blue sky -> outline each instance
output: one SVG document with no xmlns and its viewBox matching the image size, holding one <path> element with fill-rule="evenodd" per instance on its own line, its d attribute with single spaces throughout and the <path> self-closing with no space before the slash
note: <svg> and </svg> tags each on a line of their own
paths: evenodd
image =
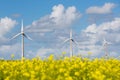
<svg viewBox="0 0 120 80">
<path fill-rule="evenodd" d="M 25 20 L 24 21 L 24 29 L 26 34 L 30 36 L 33 40 L 32 41 L 25 39 L 25 57 L 30 58 L 36 57 L 37 56 L 46 57 L 51 54 L 53 54 L 59 56 L 64 50 L 69 56 L 69 42 L 64 44 L 61 43 L 63 43 L 65 39 L 69 38 L 69 32 L 71 28 L 73 31 L 73 37 L 79 44 L 79 49 L 77 45 L 73 45 L 74 49 L 74 55 L 76 55 L 80 54 L 83 56 L 87 56 L 87 52 L 92 52 L 92 57 L 99 57 L 104 56 L 104 52 L 102 44 L 103 44 L 104 37 L 107 41 L 112 43 L 112 44 L 108 46 L 108 49 L 110 56 L 114 56 L 116 57 L 120 56 L 119 49 L 120 51 L 120 1 L 118 0 L 40 0 L 16 0 L 12 1 L 5 0 L 1 0 L 0 5 L 0 54 L 0 58 L 10 59 L 11 54 L 14 54 L 16 59 L 19 59 L 21 56 L 21 38 L 20 36 L 13 40 L 9 40 L 10 38 L 20 32 L 21 24 L 21 19 Z"/>
</svg>

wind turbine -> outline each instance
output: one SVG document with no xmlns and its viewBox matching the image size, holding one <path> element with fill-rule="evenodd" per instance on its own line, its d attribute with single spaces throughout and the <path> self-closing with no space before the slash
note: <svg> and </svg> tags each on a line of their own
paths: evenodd
<svg viewBox="0 0 120 80">
<path fill-rule="evenodd" d="M 77 43 L 72 37 L 72 28 L 70 31 L 70 38 L 67 39 L 63 42 L 65 43 L 69 41 L 70 41 L 70 57 L 74 56 L 73 55 L 73 43 L 77 44 Z"/>
<path fill-rule="evenodd" d="M 105 37 L 103 41 L 103 46 L 106 58 L 108 55 L 108 45 L 111 44 L 113 44 L 107 41 L 106 41 Z"/>
<path fill-rule="evenodd" d="M 30 40 L 32 40 L 29 36 L 24 33 L 23 22 L 23 20 L 21 20 L 21 32 L 12 37 L 11 40 L 21 35 L 21 39 L 22 37 L 21 42 L 22 42 L 21 45 L 22 53 L 21 58 L 24 58 L 24 37 Z"/>
</svg>

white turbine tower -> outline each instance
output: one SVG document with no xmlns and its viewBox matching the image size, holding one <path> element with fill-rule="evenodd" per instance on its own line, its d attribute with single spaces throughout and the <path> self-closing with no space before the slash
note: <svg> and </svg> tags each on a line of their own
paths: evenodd
<svg viewBox="0 0 120 80">
<path fill-rule="evenodd" d="M 29 36 L 24 33 L 23 23 L 23 19 L 21 22 L 21 32 L 12 37 L 11 39 L 13 39 L 21 35 L 22 39 L 20 40 L 22 41 L 21 45 L 22 53 L 21 58 L 24 58 L 24 37 L 25 37 L 30 40 L 32 40 Z"/>
<path fill-rule="evenodd" d="M 107 39 L 104 39 L 103 41 L 103 47 L 105 54 L 106 58 L 109 54 L 108 51 L 108 45 L 111 44 L 113 44 L 105 40 Z"/>
<path fill-rule="evenodd" d="M 67 39 L 63 42 L 65 43 L 69 41 L 70 41 L 70 57 L 74 56 L 73 55 L 73 43 L 77 44 L 77 43 L 72 37 L 72 28 L 70 31 L 70 38 Z"/>
</svg>

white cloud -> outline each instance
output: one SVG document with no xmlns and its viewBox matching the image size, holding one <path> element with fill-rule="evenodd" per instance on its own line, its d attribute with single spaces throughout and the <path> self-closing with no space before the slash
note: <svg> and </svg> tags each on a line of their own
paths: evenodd
<svg viewBox="0 0 120 80">
<path fill-rule="evenodd" d="M 68 56 L 69 54 L 69 42 L 64 45 L 62 45 L 62 43 L 65 39 L 69 37 L 69 29 L 68 29 L 74 22 L 81 17 L 81 14 L 77 11 L 75 7 L 73 6 L 66 8 L 62 5 L 61 4 L 54 6 L 52 10 L 53 10 L 50 14 L 43 17 L 38 20 L 34 21 L 33 22 L 31 25 L 27 26 L 26 30 L 24 31 L 29 32 L 39 32 L 37 33 L 31 33 L 30 37 L 33 37 L 32 40 L 33 38 L 33 42 L 31 42 L 29 48 L 27 45 L 26 53 L 29 53 L 24 55 L 26 55 L 26 57 L 33 57 L 38 56 L 43 57 L 48 56 L 51 54 L 56 54 L 60 55 L 62 53 L 60 52 L 66 51 Z M 103 22 L 102 24 L 96 25 L 98 24 L 93 24 L 89 25 L 86 29 L 82 31 L 80 35 L 74 36 L 75 35 L 73 32 L 73 38 L 75 38 L 75 40 L 79 42 L 80 46 L 80 49 L 78 49 L 74 44 L 74 53 L 75 55 L 79 53 L 83 55 L 89 55 L 86 53 L 91 52 L 93 53 L 92 56 L 98 56 L 103 55 L 104 52 L 102 48 L 102 44 L 103 38 L 107 38 L 105 39 L 107 40 L 113 43 L 113 44 L 109 46 L 109 50 L 111 51 L 111 55 L 115 55 L 116 56 L 120 47 L 120 18 L 115 18 L 114 20 L 107 22 Z M 6 39 L 4 35 L 8 32 L 16 25 L 16 21 L 13 20 L 7 17 L 3 18 L 2 18 L 0 22 L 0 40 L 2 40 Z M 0 53 L 6 53 L 4 54 L 0 54 L 0 56 L 7 56 L 5 55 L 10 54 L 14 53 L 16 54 L 18 53 L 20 58 L 20 50 L 21 52 L 20 44 L 15 44 L 11 45 L 1 45 L 0 48 Z M 112 3 L 107 3 L 102 7 L 95 7 L 101 9 L 99 13 L 102 14 L 104 14 L 102 10 L 104 7 L 105 9 L 107 5 L 109 8 L 111 4 L 112 6 Z M 107 8 L 109 10 L 104 13 L 107 13 L 111 12 L 112 8 L 110 9 Z M 28 48 L 31 49 L 29 52 Z M 44 47 L 45 48 L 40 48 L 40 47 Z M 35 42 L 34 40 L 35 38 L 36 40 Z M 95 14 L 95 9 L 94 12 Z M 55 31 L 53 30 L 56 29 Z M 34 46 L 35 48 L 32 47 Z M 67 29 L 65 29 L 66 27 Z"/>
<path fill-rule="evenodd" d="M 75 6 L 71 6 L 67 8 L 66 8 L 61 4 L 53 6 L 52 11 L 50 14 L 43 17 L 38 20 L 34 21 L 33 22 L 31 25 L 27 26 L 28 32 L 35 32 L 36 31 L 41 32 L 45 33 L 43 32 L 48 32 L 53 30 L 55 29 L 59 29 L 63 28 L 61 29 L 69 27 L 77 20 L 81 17 L 81 15 L 77 10 Z"/>
<path fill-rule="evenodd" d="M 102 55 L 100 54 L 104 55 L 101 53 L 104 53 L 102 45 L 103 39 L 104 38 L 109 42 L 113 43 L 110 45 L 109 45 L 108 49 L 109 47 L 109 51 L 110 53 L 113 52 L 117 54 L 119 53 L 118 49 L 119 51 L 118 47 L 120 47 L 120 18 L 115 18 L 113 21 L 105 22 L 101 24 L 98 25 L 96 24 L 89 25 L 85 30 L 83 30 L 81 34 L 80 35 L 80 36 L 85 35 L 80 39 L 84 39 L 82 40 L 81 40 L 83 44 L 82 47 L 83 47 L 83 51 L 87 51 L 85 49 L 94 53 L 95 56 L 95 54 Z M 84 45 L 84 43 L 87 43 L 87 45 Z"/>
<path fill-rule="evenodd" d="M 83 30 L 88 33 L 90 32 L 91 33 L 100 33 L 104 32 L 109 33 L 106 31 L 111 31 L 116 32 L 120 31 L 120 18 L 115 18 L 113 21 L 109 22 L 105 22 L 97 26 L 96 24 L 93 24 L 87 27 L 86 30 Z"/>
<path fill-rule="evenodd" d="M 53 11 L 50 16 L 51 19 L 52 17 L 53 21 L 54 23 L 55 21 L 56 26 L 61 27 L 65 27 L 70 26 L 73 22 L 81 17 L 81 14 L 77 12 L 76 8 L 74 6 L 68 7 L 66 10 L 62 4 L 60 4 L 58 5 L 53 7 Z"/>
<path fill-rule="evenodd" d="M 116 18 L 113 20 L 108 22 L 104 22 L 104 23 L 98 25 L 96 24 L 89 25 L 85 30 L 83 30 L 79 36 L 77 36 L 75 40 L 79 42 L 80 46 L 80 49 L 76 48 L 78 47 L 74 45 L 73 51 L 74 49 L 74 55 L 76 55 L 80 53 L 81 54 L 84 56 L 85 56 L 89 55 L 86 53 L 91 52 L 93 53 L 92 56 L 94 57 L 98 56 L 96 57 L 104 56 L 104 51 L 102 46 L 103 38 L 107 38 L 105 39 L 107 40 L 113 43 L 113 44 L 109 46 L 109 52 L 113 51 L 117 53 L 119 52 L 117 47 L 119 47 L 120 47 L 120 44 L 118 44 L 120 42 L 120 36 L 119 38 L 120 30 L 120 18 Z M 46 49 L 39 49 L 37 53 L 40 56 L 44 56 L 48 55 L 47 56 L 51 53 L 56 53 L 56 50 L 55 49 L 59 47 L 57 45 L 61 46 L 59 51 L 59 53 L 64 51 L 67 52 L 67 56 L 69 56 L 69 42 L 63 45 L 62 46 L 62 42 L 67 38 L 67 35 L 69 38 L 69 31 L 65 31 L 65 33 L 63 29 L 63 31 L 59 31 L 59 30 L 53 33 L 52 34 L 54 35 L 49 34 L 50 37 L 47 39 L 50 40 L 50 41 L 55 39 L 55 43 L 53 40 L 53 43 L 48 43 L 48 45 Z M 73 32 L 73 38 L 75 38 L 74 34 Z M 46 38 L 45 39 L 41 37 L 41 39 L 46 40 Z M 50 45 L 49 44 L 51 44 L 55 47 L 53 47 Z M 114 45 L 117 44 L 119 45 L 118 46 Z M 54 49 L 51 49 L 52 47 Z M 46 37 L 48 36 L 44 36 Z M 111 38 L 112 36 L 112 40 Z M 49 48 L 50 46 L 51 48 Z M 55 36 L 56 35 L 58 36 Z M 59 37 L 60 36 L 62 37 Z"/>
<path fill-rule="evenodd" d="M 97 6 L 89 7 L 86 11 L 86 13 L 91 14 L 103 14 L 112 13 L 112 9 L 116 6 L 115 5 L 114 3 L 106 3 L 102 6 Z"/>
<path fill-rule="evenodd" d="M 87 52 L 91 52 L 94 53 L 90 55 L 93 57 L 95 57 L 98 56 L 96 57 L 104 56 L 104 53 L 102 45 L 103 38 L 106 38 L 106 40 L 114 44 L 108 46 L 109 50 L 111 56 L 115 56 L 115 57 L 119 55 L 118 52 L 120 46 L 119 42 L 120 44 L 120 18 L 115 18 L 114 20 L 97 25 L 98 24 L 93 24 L 89 25 L 86 29 L 82 31 L 80 35 L 74 36 L 75 34 L 73 31 L 73 36 L 74 40 L 78 41 L 80 45 L 79 50 L 75 45 L 73 46 L 74 54 L 74 55 L 81 54 L 84 56 L 88 56 Z M 26 53 L 29 53 L 25 55 L 27 56 L 25 57 L 29 57 L 33 56 L 31 57 L 39 56 L 43 58 L 46 57 L 48 57 L 50 54 L 61 55 L 62 52 L 65 51 L 67 52 L 67 56 L 69 56 L 69 42 L 63 45 L 62 46 L 62 42 L 65 41 L 63 40 L 69 37 L 69 30 L 68 30 L 64 32 L 64 30 L 60 31 L 59 30 L 53 33 L 48 34 L 50 35 L 45 35 L 44 37 L 40 37 L 40 39 L 44 41 L 48 40 L 50 42 L 45 42 L 45 46 L 44 45 L 43 46 L 44 42 L 37 43 L 35 44 L 35 42 L 33 42 L 33 45 L 35 45 L 37 44 L 38 46 L 37 48 L 39 49 L 37 49 L 32 51 L 26 50 Z M 14 53 L 14 51 L 17 55 L 18 50 L 17 45 L 13 47 L 11 46 L 4 45 L 0 47 L 0 52 L 4 53 L 8 53 L 4 51 L 9 51 L 9 54 L 10 53 Z M 45 48 L 39 48 L 38 47 L 42 47 L 44 47 Z M 19 47 L 19 51 L 20 53 L 20 49 Z M 39 37 L 36 38 L 39 39 Z M 58 37 L 61 36 L 63 37 Z M 32 44 L 31 45 L 32 47 Z M 19 56 L 20 58 L 20 55 Z"/>
<path fill-rule="evenodd" d="M 21 46 L 18 42 L 17 44 L 7 45 L 1 45 L 0 48 L 0 55 L 2 58 L 9 59 L 11 58 L 11 54 L 14 54 L 16 59 L 20 58 L 21 56 L 21 50 L 20 46 Z"/>
<path fill-rule="evenodd" d="M 14 44 L 14 45 L 2 45 L 2 46 L 0 46 L 0 51 L 3 55 L 4 53 L 11 53 L 11 54 L 18 51 L 20 47 L 18 47 L 18 46 L 20 46 L 20 44 Z M 17 46 L 17 47 L 16 47 Z"/>
<path fill-rule="evenodd" d="M 44 58 L 50 56 L 50 54 L 56 54 L 57 49 L 56 51 L 56 49 L 48 48 L 40 48 L 42 49 L 38 49 L 36 53 L 37 53 L 36 56 L 38 56 L 42 58 Z"/>
<path fill-rule="evenodd" d="M 0 36 L 3 36 L 4 35 L 12 29 L 17 23 L 16 21 L 11 19 L 12 18 L 4 17 L 6 18 L 1 18 L 0 21 Z"/>
<path fill-rule="evenodd" d="M 5 35 L 7 35 L 8 32 L 12 30 L 13 26 L 14 28 L 17 23 L 16 20 L 12 20 L 12 19 L 8 17 L 3 17 L 5 18 L 1 18 L 0 21 L 0 56 L 6 58 L 6 59 L 10 59 L 11 54 L 17 53 L 17 54 L 14 55 L 18 55 L 18 51 L 19 52 L 20 52 L 20 48 L 17 46 L 20 44 L 15 44 L 7 45 L 10 44 L 10 40 L 9 42 L 8 39 Z"/>
<path fill-rule="evenodd" d="M 96 24 L 91 24 L 93 25 L 88 26 L 86 30 L 84 31 L 87 32 L 96 33 L 97 32 L 96 27 L 97 29 Z"/>
<path fill-rule="evenodd" d="M 110 54 L 111 57 L 116 57 L 117 59 L 120 58 L 120 55 L 116 52 L 111 51 Z"/>
<path fill-rule="evenodd" d="M 104 56 L 104 52 L 102 44 L 103 42 L 103 38 L 104 38 L 108 41 L 112 43 L 112 44 L 108 46 L 108 51 L 109 49 L 110 56 L 115 56 L 115 57 L 119 55 L 119 50 L 118 52 L 120 45 L 120 18 L 114 18 L 114 20 L 107 22 L 102 23 L 98 25 L 97 24 L 93 24 L 89 25 L 86 29 L 82 31 L 80 35 L 75 36 L 75 33 L 73 33 L 73 39 L 77 41 L 77 43 L 78 41 L 80 46 L 79 48 L 75 45 L 73 46 L 74 54 L 74 55 L 81 54 L 83 56 L 88 56 L 88 52 L 92 52 L 91 56 L 94 57 L 99 57 Z M 67 56 L 69 56 L 69 42 L 64 44 L 64 46 L 62 43 L 65 39 L 69 37 L 69 31 L 59 31 L 59 30 L 52 34 L 56 34 L 58 36 L 56 37 L 52 35 L 50 36 L 50 33 L 49 35 L 51 38 L 48 39 L 51 40 L 55 39 L 55 43 L 53 40 L 54 43 L 49 43 L 48 42 L 49 47 L 48 45 L 49 48 L 42 48 L 37 51 L 37 55 L 42 56 L 47 56 L 51 53 L 52 54 L 53 52 L 53 54 L 57 52 L 56 49 L 59 48 L 59 51 L 58 52 L 60 53 L 64 51 L 67 52 Z M 51 45 L 49 45 L 50 44 L 54 44 L 52 45 L 55 46 L 50 48 Z M 44 38 L 41 39 L 45 40 Z M 58 44 L 59 46 L 56 45 Z M 45 37 L 47 37 L 46 35 Z M 57 38 L 59 39 L 56 39 Z"/>
<path fill-rule="evenodd" d="M 4 36 L 18 23 L 16 21 L 11 19 L 12 18 L 5 17 L 3 18 L 1 18 L 0 21 L 0 44 L 2 44 L 6 42 L 7 42 L 8 39 Z"/>
<path fill-rule="evenodd" d="M 79 19 L 80 19 L 81 15 L 77 10 L 76 7 L 72 6 L 71 6 L 67 8 L 66 8 L 61 4 L 53 6 L 52 11 L 50 14 L 43 17 L 38 20 L 34 21 L 33 22 L 31 25 L 26 26 L 26 27 L 25 31 L 28 32 L 30 33 L 28 34 L 32 34 L 29 36 L 32 36 L 33 40 L 37 42 L 41 43 L 42 47 L 43 47 L 50 48 L 48 47 L 54 48 L 58 46 L 59 46 L 59 44 L 62 40 L 57 37 L 60 36 L 64 35 L 66 29 L 70 28 L 71 25 L 74 24 L 75 21 Z"/>
</svg>

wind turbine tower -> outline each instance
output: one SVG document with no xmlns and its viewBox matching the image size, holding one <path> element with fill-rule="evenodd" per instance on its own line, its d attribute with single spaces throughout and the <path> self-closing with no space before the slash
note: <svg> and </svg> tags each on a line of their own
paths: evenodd
<svg viewBox="0 0 120 80">
<path fill-rule="evenodd" d="M 67 39 L 63 42 L 65 43 L 69 41 L 70 41 L 70 57 L 74 56 L 73 55 L 73 43 L 77 44 L 77 43 L 72 37 L 72 28 L 70 31 L 70 38 Z"/>
<path fill-rule="evenodd" d="M 74 40 L 72 38 L 72 30 L 70 30 L 70 57 L 74 56 L 73 55 L 73 47 L 72 42 L 74 42 Z"/>
<path fill-rule="evenodd" d="M 12 37 L 11 39 L 13 39 L 19 36 L 20 34 L 21 36 L 21 45 L 22 53 L 21 58 L 24 58 L 24 37 L 30 40 L 32 40 L 29 36 L 24 33 L 23 22 L 23 20 L 21 20 L 21 32 Z"/>
<path fill-rule="evenodd" d="M 104 39 L 103 42 L 103 46 L 106 58 L 109 54 L 108 51 L 108 45 L 110 44 L 112 44 Z"/>
</svg>

